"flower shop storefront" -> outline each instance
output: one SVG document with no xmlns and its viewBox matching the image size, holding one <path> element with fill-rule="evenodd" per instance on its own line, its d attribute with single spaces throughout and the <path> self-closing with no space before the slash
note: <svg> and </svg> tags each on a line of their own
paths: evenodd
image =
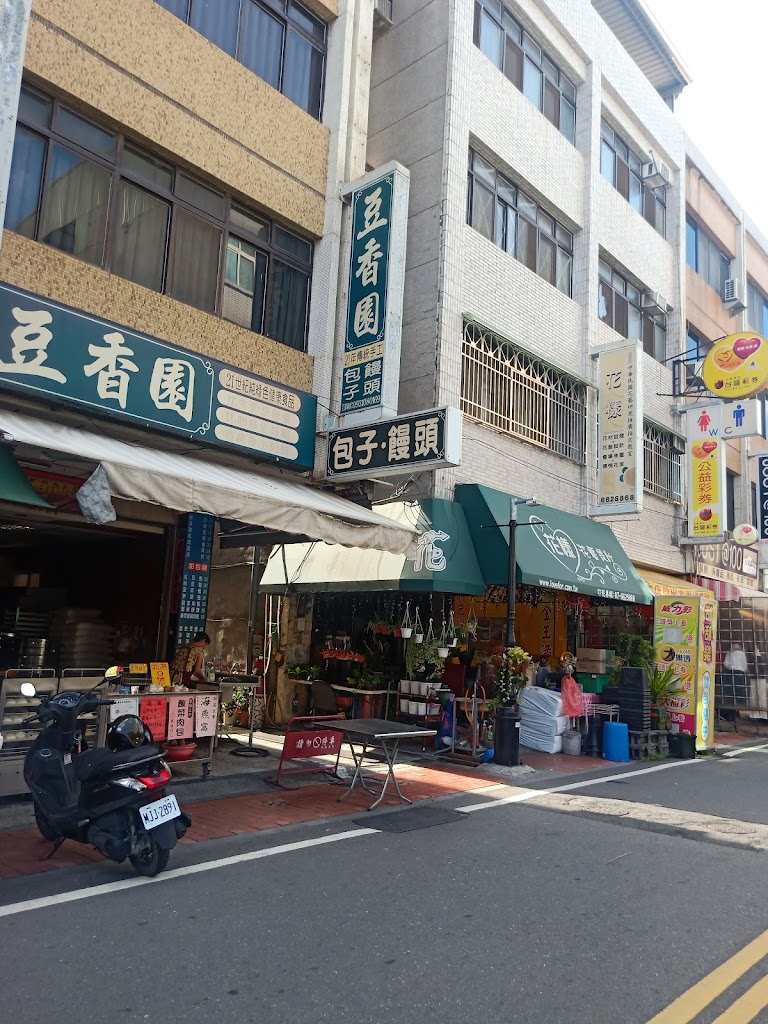
<svg viewBox="0 0 768 1024">
<path fill-rule="evenodd" d="M 285 646 L 285 661 L 278 674 L 277 689 L 281 707 L 297 713 L 313 708 L 319 713 L 337 709 L 356 716 L 400 718 L 405 721 L 439 722 L 447 691 L 442 680 L 464 678 L 474 659 L 473 638 L 456 622 L 453 610 L 457 595 L 482 597 L 486 588 L 461 505 L 441 498 L 377 505 L 377 512 L 419 530 L 415 551 L 406 555 L 321 544 L 293 544 L 273 549 L 259 587 L 267 599 L 282 599 L 286 621 L 299 615 L 304 627 L 302 644 Z"/>
</svg>

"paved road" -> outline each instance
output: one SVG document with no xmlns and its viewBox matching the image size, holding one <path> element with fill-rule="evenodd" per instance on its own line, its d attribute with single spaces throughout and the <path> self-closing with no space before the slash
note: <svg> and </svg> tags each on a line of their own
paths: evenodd
<svg viewBox="0 0 768 1024">
<path fill-rule="evenodd" d="M 756 753 L 646 773 L 630 772 L 617 782 L 570 786 L 559 793 L 507 791 L 513 802 L 501 803 L 471 794 L 432 806 L 464 807 L 493 803 L 447 824 L 399 834 L 365 830 L 353 821 L 281 829 L 278 835 L 239 838 L 175 850 L 172 866 L 183 870 L 160 881 L 115 888 L 128 873 L 108 864 L 0 883 L 1 1022 L 44 1024 L 65 1017 L 80 1022 L 190 1022 L 295 1024 L 302 1021 L 398 1022 L 577 1024 L 644 1024 L 735 954 L 739 959 L 707 983 L 703 1004 L 694 991 L 658 1024 L 687 1024 L 706 1005 L 696 1024 L 768 1021 L 760 1005 L 768 937 L 742 955 L 738 952 L 768 929 L 765 853 L 744 843 L 762 842 L 768 754 Z M 51 893 L 83 895 L 83 887 L 106 884 L 109 890 L 65 903 L 49 899 Z M 738 818 L 749 825 L 723 832 L 721 818 Z M 27 910 L 17 902 L 38 898 L 43 904 Z"/>
</svg>

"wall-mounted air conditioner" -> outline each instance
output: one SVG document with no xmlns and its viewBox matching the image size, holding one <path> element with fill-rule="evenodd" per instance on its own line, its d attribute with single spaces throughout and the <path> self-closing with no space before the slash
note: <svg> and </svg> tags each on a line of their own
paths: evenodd
<svg viewBox="0 0 768 1024">
<path fill-rule="evenodd" d="M 642 165 L 642 175 L 643 183 L 651 188 L 656 188 L 665 187 L 671 183 L 671 172 L 669 167 L 663 162 L 659 160 L 653 160 Z"/>
<path fill-rule="evenodd" d="M 649 315 L 666 315 L 668 309 L 668 305 L 665 299 L 657 292 L 650 291 L 643 294 L 641 302 L 641 308 L 643 312 Z"/>
<path fill-rule="evenodd" d="M 374 27 L 380 30 L 392 27 L 393 21 L 393 0 L 375 0 L 374 9 Z"/>
<path fill-rule="evenodd" d="M 735 303 L 740 303 L 740 311 L 745 309 L 743 286 L 741 280 L 737 278 L 730 278 L 725 281 L 723 292 L 723 304 L 730 306 Z"/>
</svg>

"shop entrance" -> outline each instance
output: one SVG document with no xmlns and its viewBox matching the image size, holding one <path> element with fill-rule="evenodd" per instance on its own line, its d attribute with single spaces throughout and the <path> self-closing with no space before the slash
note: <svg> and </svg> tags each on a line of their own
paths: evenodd
<svg viewBox="0 0 768 1024">
<path fill-rule="evenodd" d="M 169 541 L 165 528 L 119 521 L 108 527 L 50 521 L 44 515 L 18 510 L 12 514 L 0 516 L 0 671 L 21 666 L 31 670 L 52 669 L 59 675 L 64 669 L 103 668 L 116 663 L 143 662 L 165 658 L 164 589 Z"/>
</svg>

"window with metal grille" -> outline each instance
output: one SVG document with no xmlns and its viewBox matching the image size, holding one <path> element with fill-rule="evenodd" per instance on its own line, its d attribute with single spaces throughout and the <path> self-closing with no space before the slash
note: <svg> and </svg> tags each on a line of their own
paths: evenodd
<svg viewBox="0 0 768 1024">
<path fill-rule="evenodd" d="M 613 129 L 610 125 L 601 121 L 601 173 L 630 204 L 661 236 L 665 238 L 666 224 L 666 193 L 663 187 L 651 188 L 642 181 L 642 161 Z"/>
<path fill-rule="evenodd" d="M 566 295 L 572 297 L 573 235 L 487 161 L 470 148 L 469 155 L 467 222 L 486 237 Z"/>
<path fill-rule="evenodd" d="M 682 453 L 680 449 L 680 441 L 671 433 L 646 421 L 644 425 L 644 489 L 668 502 L 678 503 L 682 501 Z"/>
<path fill-rule="evenodd" d="M 579 463 L 585 462 L 586 410 L 586 387 L 580 382 L 558 371 L 515 347 L 493 333 L 475 324 L 465 323 L 463 337 L 461 407 L 465 415 L 505 433 L 515 436 Z"/>
<path fill-rule="evenodd" d="M 576 87 L 542 49 L 499 0 L 476 0 L 474 18 L 474 43 L 570 142 L 574 144 L 576 112 Z"/>
</svg>

